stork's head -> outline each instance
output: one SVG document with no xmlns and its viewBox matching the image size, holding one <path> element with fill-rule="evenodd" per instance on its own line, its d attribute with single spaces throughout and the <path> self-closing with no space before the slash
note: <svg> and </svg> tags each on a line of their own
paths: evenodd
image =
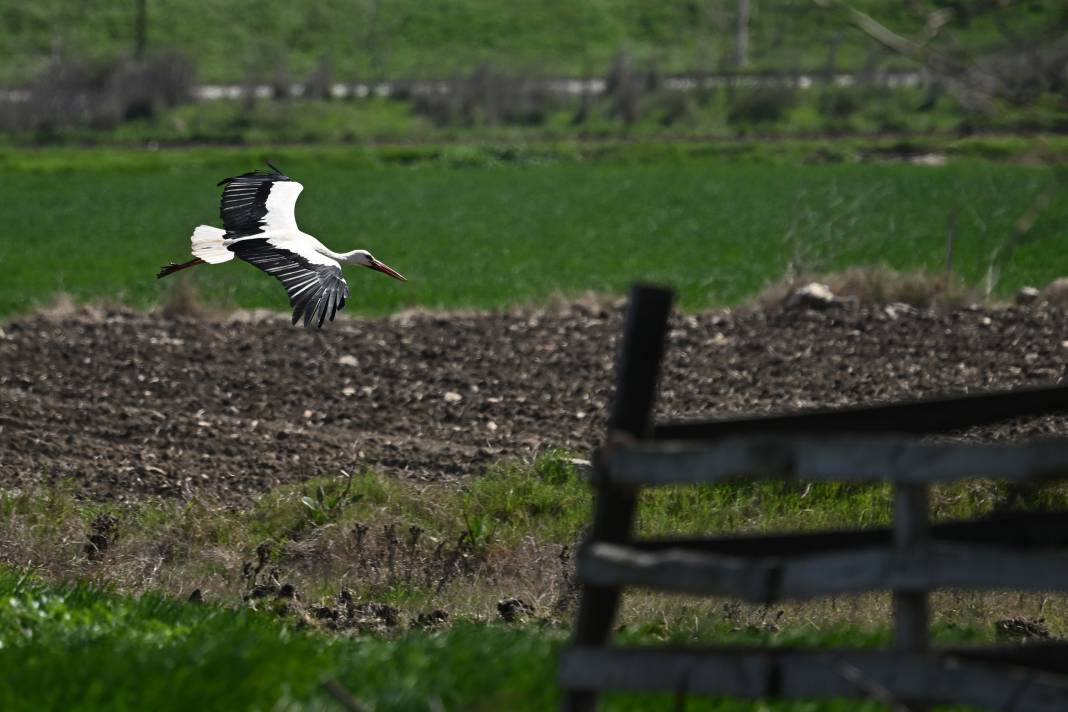
<svg viewBox="0 0 1068 712">
<path fill-rule="evenodd" d="M 367 250 L 356 250 L 347 254 L 347 262 L 361 265 L 380 272 L 401 281 L 406 281 L 406 278 L 398 272 L 384 263 L 376 259 Z"/>
</svg>

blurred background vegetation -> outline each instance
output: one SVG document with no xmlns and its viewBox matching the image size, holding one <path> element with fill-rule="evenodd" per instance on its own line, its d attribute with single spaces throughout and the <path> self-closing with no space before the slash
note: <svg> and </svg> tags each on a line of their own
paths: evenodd
<svg viewBox="0 0 1068 712">
<path fill-rule="evenodd" d="M 272 0 L 204 4 L 190 0 L 107 2 L 93 0 L 16 3 L 9 0 L 1 7 L 0 128 L 8 145 L 311 142 L 385 142 L 660 136 L 674 139 L 912 133 L 1057 132 L 1068 130 L 1068 5 L 1057 0 L 957 2 L 953 0 L 857 0 L 849 6 L 809 0 L 552 0 L 506 4 L 483 0 L 326 0 L 306 6 Z"/>
</svg>

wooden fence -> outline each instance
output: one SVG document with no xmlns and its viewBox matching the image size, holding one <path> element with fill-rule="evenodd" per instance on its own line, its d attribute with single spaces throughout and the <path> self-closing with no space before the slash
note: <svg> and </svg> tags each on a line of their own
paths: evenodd
<svg viewBox="0 0 1068 712">
<path fill-rule="evenodd" d="M 562 655 L 558 674 L 568 711 L 594 709 L 599 690 L 657 691 L 750 698 L 879 698 L 905 710 L 940 703 L 963 703 L 996 710 L 1068 710 L 1068 643 L 932 648 L 928 635 L 928 591 L 942 587 L 1027 590 L 1068 590 L 1068 511 L 998 514 L 975 520 L 931 525 L 928 515 L 928 489 L 931 484 L 981 476 L 1025 484 L 1068 477 L 1068 440 L 1004 444 L 936 442 L 918 437 L 1023 416 L 1068 410 L 1068 387 L 1060 386 L 884 405 L 694 423 L 653 425 L 652 414 L 672 299 L 668 290 L 640 285 L 633 289 L 618 366 L 618 381 L 605 444 L 594 454 L 592 477 L 596 498 L 592 531 L 577 561 L 582 593 L 572 645 Z M 624 587 L 732 597 L 762 603 L 877 590 L 893 591 L 895 644 L 891 650 L 708 647 L 704 648 L 613 647 L 609 638 Z M 753 480 L 891 481 L 895 493 L 893 522 L 891 528 L 722 538 L 635 539 L 632 530 L 639 487 Z"/>
</svg>

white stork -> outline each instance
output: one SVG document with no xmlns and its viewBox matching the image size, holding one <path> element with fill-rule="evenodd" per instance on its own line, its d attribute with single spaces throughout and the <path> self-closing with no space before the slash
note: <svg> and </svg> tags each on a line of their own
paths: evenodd
<svg viewBox="0 0 1068 712">
<path fill-rule="evenodd" d="M 382 272 L 398 280 L 406 281 L 402 275 L 364 250 L 339 253 L 330 250 L 317 239 L 299 230 L 295 218 L 295 204 L 303 186 L 285 175 L 268 160 L 271 171 L 255 171 L 220 181 L 217 185 L 226 185 L 221 199 L 220 214 L 225 229 L 202 225 L 196 227 L 191 238 L 193 260 L 181 264 L 171 263 L 161 269 L 156 277 L 161 278 L 177 271 L 205 263 L 216 264 L 231 260 L 236 256 L 280 280 L 289 295 L 294 325 L 302 316 L 306 328 L 314 322 L 320 328 L 327 317 L 332 321 L 350 293 L 339 263 L 354 263 Z"/>
</svg>

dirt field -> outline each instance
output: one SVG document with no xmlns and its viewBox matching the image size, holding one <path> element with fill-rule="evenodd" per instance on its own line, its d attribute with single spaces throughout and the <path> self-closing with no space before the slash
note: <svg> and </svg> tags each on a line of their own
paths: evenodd
<svg viewBox="0 0 1068 712">
<path fill-rule="evenodd" d="M 209 495 L 237 503 L 277 485 L 359 466 L 425 479 L 463 476 L 503 458 L 526 457 L 554 445 L 582 453 L 600 439 L 612 383 L 615 342 L 621 326 L 621 307 L 575 304 L 550 310 L 481 315 L 399 315 L 383 320 L 342 319 L 318 333 L 291 327 L 283 317 L 246 315 L 227 320 L 179 318 L 119 311 L 40 315 L 12 320 L 0 326 L 0 487 L 19 487 L 66 478 L 83 495 L 114 500 Z M 693 416 L 887 400 L 943 392 L 1052 382 L 1068 377 L 1068 314 L 1048 307 L 962 311 L 940 315 L 873 308 L 825 312 L 736 311 L 676 317 L 659 407 L 662 416 Z M 994 438 L 1068 433 L 1068 415 L 1007 424 L 973 435 Z"/>
</svg>

